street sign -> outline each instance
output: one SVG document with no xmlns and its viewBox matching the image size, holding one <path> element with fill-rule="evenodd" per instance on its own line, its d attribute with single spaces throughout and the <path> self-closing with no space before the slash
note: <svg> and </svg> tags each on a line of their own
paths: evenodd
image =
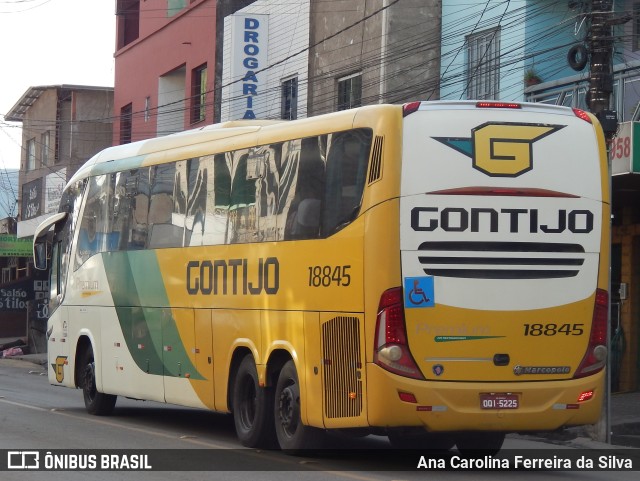
<svg viewBox="0 0 640 481">
<path fill-rule="evenodd" d="M 625 122 L 620 124 L 618 133 L 612 140 L 610 146 L 610 156 L 612 167 L 612 174 L 616 175 L 632 173 L 640 173 L 640 122 Z"/>
</svg>

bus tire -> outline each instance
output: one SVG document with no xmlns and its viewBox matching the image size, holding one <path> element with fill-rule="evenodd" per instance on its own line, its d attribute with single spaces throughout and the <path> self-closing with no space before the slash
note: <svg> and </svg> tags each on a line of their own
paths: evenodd
<svg viewBox="0 0 640 481">
<path fill-rule="evenodd" d="M 582 71 L 585 67 L 588 61 L 588 52 L 586 48 L 583 44 L 576 44 L 569 49 L 567 56 L 567 61 L 571 68 L 576 71 Z"/>
<path fill-rule="evenodd" d="M 85 406 L 88 413 L 93 415 L 106 416 L 111 414 L 116 403 L 117 396 L 98 392 L 96 384 L 95 365 L 94 354 L 90 345 L 85 351 L 81 363 L 81 370 L 82 376 L 80 384 L 82 388 Z"/>
<path fill-rule="evenodd" d="M 256 367 L 252 356 L 247 354 L 241 362 L 234 378 L 232 406 L 234 421 L 237 436 L 242 444 L 247 447 L 273 447 L 275 438 L 273 416 L 273 397 L 270 389 L 260 387 Z"/>
<path fill-rule="evenodd" d="M 496 455 L 500 450 L 505 438 L 505 433 L 501 432 L 494 432 L 489 431 L 485 432 L 472 432 L 460 433 L 456 438 L 456 446 L 459 452 L 464 456 L 468 456 L 475 457 L 485 455 Z"/>
<path fill-rule="evenodd" d="M 276 437 L 281 449 L 291 454 L 297 454 L 306 449 L 317 449 L 322 447 L 325 435 L 323 430 L 304 425 L 301 420 L 300 395 L 299 382 L 294 362 L 290 360 L 283 366 L 278 378 L 275 394 L 275 408 L 274 412 Z"/>
</svg>

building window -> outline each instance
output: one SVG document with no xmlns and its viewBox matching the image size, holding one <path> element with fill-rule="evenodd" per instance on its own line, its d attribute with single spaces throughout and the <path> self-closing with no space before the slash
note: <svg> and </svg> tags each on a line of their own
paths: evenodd
<svg viewBox="0 0 640 481">
<path fill-rule="evenodd" d="M 192 71 L 192 91 L 191 96 L 192 100 L 191 119 L 191 123 L 196 123 L 204 120 L 206 111 L 207 72 L 207 67 L 205 63 Z"/>
<path fill-rule="evenodd" d="M 499 91 L 499 69 L 500 47 L 500 29 L 496 28 L 467 36 L 467 80 L 466 84 L 467 96 L 468 99 L 497 99 Z"/>
<path fill-rule="evenodd" d="M 10 283 L 13 279 L 13 273 L 15 270 L 15 268 L 2 268 L 2 283 L 5 284 Z"/>
<path fill-rule="evenodd" d="M 26 154 L 27 170 L 30 171 L 35 169 L 36 153 L 36 148 L 35 139 L 31 139 L 27 141 Z"/>
<path fill-rule="evenodd" d="M 282 82 L 281 93 L 282 91 L 281 112 L 281 118 L 287 120 L 293 120 L 297 118 L 298 85 L 298 81 L 297 77 L 293 77 Z"/>
<path fill-rule="evenodd" d="M 41 163 L 43 166 L 48 165 L 49 161 L 50 145 L 50 132 L 46 130 L 41 136 Z"/>
<path fill-rule="evenodd" d="M 362 92 L 362 76 L 360 72 L 349 76 L 338 79 L 338 111 L 361 106 Z"/>
<path fill-rule="evenodd" d="M 167 0 L 167 18 L 173 17 L 186 7 L 186 0 Z"/>
<path fill-rule="evenodd" d="M 121 108 L 120 117 L 120 144 L 126 144 L 132 142 L 132 105 L 131 103 Z"/>
<path fill-rule="evenodd" d="M 118 49 L 122 48 L 136 40 L 139 36 L 140 12 L 140 0 L 118 0 L 116 13 L 118 20 L 117 30 L 118 34 Z"/>
<path fill-rule="evenodd" d="M 148 95 L 145 99 L 145 104 L 144 121 L 147 122 L 150 120 L 150 113 L 151 103 L 151 99 Z"/>
</svg>

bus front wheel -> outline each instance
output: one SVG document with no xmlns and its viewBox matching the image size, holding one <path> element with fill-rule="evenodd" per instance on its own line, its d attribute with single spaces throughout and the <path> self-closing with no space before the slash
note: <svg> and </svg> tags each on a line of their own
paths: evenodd
<svg viewBox="0 0 640 481">
<path fill-rule="evenodd" d="M 241 362 L 236 373 L 233 389 L 232 409 L 237 436 L 243 445 L 249 447 L 271 447 L 274 441 L 273 426 L 273 397 L 270 389 L 260 387 L 256 367 L 252 356 L 247 354 Z"/>
<path fill-rule="evenodd" d="M 118 396 L 102 393 L 97 390 L 95 370 L 95 362 L 92 348 L 88 347 L 85 352 L 81 362 L 82 375 L 81 384 L 86 409 L 89 414 L 103 416 L 109 415 L 113 410 Z"/>
<path fill-rule="evenodd" d="M 321 447 L 324 435 L 322 430 L 304 425 L 301 420 L 300 397 L 300 388 L 296 369 L 293 361 L 289 360 L 283 367 L 279 375 L 275 393 L 275 429 L 278 442 L 282 450 L 295 454 L 301 450 Z"/>
</svg>

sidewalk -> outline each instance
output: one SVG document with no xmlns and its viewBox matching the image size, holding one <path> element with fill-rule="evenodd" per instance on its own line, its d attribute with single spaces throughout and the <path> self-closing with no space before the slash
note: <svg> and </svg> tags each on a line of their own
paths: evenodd
<svg viewBox="0 0 640 481">
<path fill-rule="evenodd" d="M 611 398 L 612 438 L 612 444 L 640 448 L 640 392 L 634 392 L 630 393 L 620 393 L 612 394 Z"/>
<path fill-rule="evenodd" d="M 616 393 L 611 395 L 611 445 L 640 448 L 640 392 L 633 392 L 629 393 Z M 540 438 L 547 442 L 582 448 L 607 446 L 591 439 L 585 427 L 576 428 L 569 428 L 550 433 L 528 436 Z M 15 356 L 11 358 L 30 362 L 42 366 L 46 371 L 47 357 L 46 353 L 40 354 L 27 354 Z"/>
</svg>

